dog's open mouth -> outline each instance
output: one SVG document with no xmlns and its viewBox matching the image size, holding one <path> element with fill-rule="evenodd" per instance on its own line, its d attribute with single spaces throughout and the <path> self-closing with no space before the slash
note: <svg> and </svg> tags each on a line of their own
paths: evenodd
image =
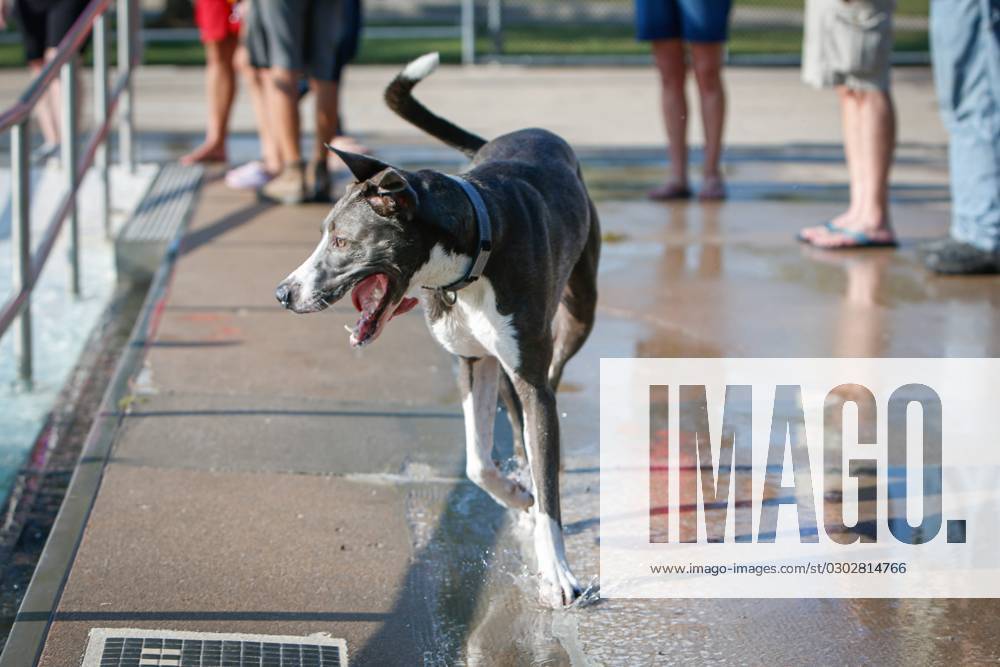
<svg viewBox="0 0 1000 667">
<path fill-rule="evenodd" d="M 351 295 L 353 305 L 361 314 L 353 330 L 349 329 L 351 346 L 361 347 L 375 340 L 380 334 L 386 323 L 393 317 L 409 311 L 418 304 L 416 298 L 404 297 L 395 303 L 391 303 L 392 285 L 389 276 L 383 273 L 376 273 L 363 278 L 353 289 Z"/>
</svg>

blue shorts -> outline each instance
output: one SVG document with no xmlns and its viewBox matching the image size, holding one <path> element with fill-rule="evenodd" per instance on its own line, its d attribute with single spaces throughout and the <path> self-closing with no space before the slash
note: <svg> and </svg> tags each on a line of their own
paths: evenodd
<svg viewBox="0 0 1000 667">
<path fill-rule="evenodd" d="M 725 42 L 728 37 L 728 22 L 732 0 L 636 0 L 636 20 L 637 38 L 644 41 L 672 39 L 682 39 L 688 42 Z"/>
</svg>

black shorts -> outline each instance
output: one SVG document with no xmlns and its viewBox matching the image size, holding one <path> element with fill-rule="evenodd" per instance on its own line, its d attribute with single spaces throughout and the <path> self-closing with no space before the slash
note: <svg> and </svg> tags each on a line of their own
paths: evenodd
<svg viewBox="0 0 1000 667">
<path fill-rule="evenodd" d="M 359 44 L 361 28 L 361 0 L 287 0 L 283 3 L 255 0 L 246 19 L 245 42 L 249 52 L 251 65 L 256 68 L 279 67 L 303 73 L 309 77 L 323 81 L 339 82 L 344 66 L 355 57 Z"/>
<path fill-rule="evenodd" d="M 88 0 L 16 0 L 16 7 L 23 38 L 27 61 L 43 60 L 46 49 L 56 47 L 69 30 L 88 4 Z"/>
</svg>

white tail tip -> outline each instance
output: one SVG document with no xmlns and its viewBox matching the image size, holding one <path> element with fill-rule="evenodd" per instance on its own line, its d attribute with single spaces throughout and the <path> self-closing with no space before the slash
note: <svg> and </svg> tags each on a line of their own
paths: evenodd
<svg viewBox="0 0 1000 667">
<path fill-rule="evenodd" d="M 421 56 L 410 62 L 401 73 L 402 77 L 411 81 L 419 81 L 423 79 L 433 72 L 439 64 L 440 60 L 440 56 L 438 52 L 433 52 Z"/>
</svg>

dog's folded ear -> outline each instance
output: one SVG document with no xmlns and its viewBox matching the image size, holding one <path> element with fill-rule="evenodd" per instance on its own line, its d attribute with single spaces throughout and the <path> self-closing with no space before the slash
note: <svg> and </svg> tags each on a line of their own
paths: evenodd
<svg viewBox="0 0 1000 667">
<path fill-rule="evenodd" d="M 412 218 L 416 210 L 418 201 L 416 192 L 401 173 L 390 167 L 368 180 L 372 187 L 367 197 L 368 202 L 376 213 L 384 217 L 399 217 L 406 220 Z"/>
</svg>

